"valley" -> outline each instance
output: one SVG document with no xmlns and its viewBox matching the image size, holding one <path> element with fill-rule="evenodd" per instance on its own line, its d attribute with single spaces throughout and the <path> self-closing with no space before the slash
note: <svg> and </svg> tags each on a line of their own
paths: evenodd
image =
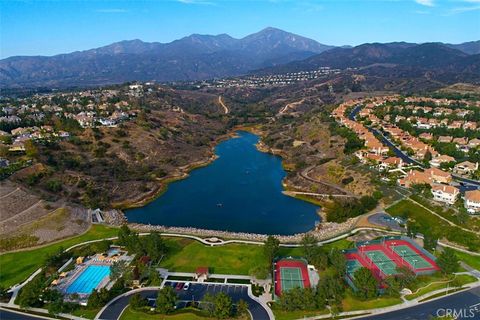
<svg viewBox="0 0 480 320">
<path fill-rule="evenodd" d="M 384 319 L 447 320 L 480 315 L 480 53 L 480 43 L 472 18 L 479 10 L 472 1 L 365 1 L 360 5 L 354 1 L 213 1 L 195 0 L 132 2 L 134 1 L 2 2 L 2 57 L 0 61 L 0 319 L 97 319 L 216 320 Z M 274 27 L 265 27 L 265 20 L 323 40 L 331 45 Z"/>
</svg>

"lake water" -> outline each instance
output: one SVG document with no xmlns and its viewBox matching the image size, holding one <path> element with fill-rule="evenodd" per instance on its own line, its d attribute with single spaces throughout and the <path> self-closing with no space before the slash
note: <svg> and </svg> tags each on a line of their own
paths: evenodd
<svg viewBox="0 0 480 320">
<path fill-rule="evenodd" d="M 280 157 L 258 151 L 255 146 L 259 138 L 251 133 L 240 131 L 237 138 L 232 138 L 217 145 L 216 154 L 220 157 L 207 166 L 191 171 L 188 178 L 171 183 L 165 193 L 144 207 L 127 210 L 126 215 L 130 222 L 182 227 L 190 227 L 228 231 L 286 235 L 304 232 L 312 229 L 320 218 L 316 212 L 318 206 L 284 195 L 281 183 L 286 174 L 282 167 Z"/>
</svg>

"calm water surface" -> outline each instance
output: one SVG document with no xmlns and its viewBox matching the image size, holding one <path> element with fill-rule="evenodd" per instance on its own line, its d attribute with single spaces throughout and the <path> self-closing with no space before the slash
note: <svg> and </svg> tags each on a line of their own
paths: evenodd
<svg viewBox="0 0 480 320">
<path fill-rule="evenodd" d="M 143 207 L 126 211 L 127 218 L 131 222 L 183 227 L 190 227 L 229 231 L 287 235 L 306 231 L 313 228 L 316 222 L 320 220 L 316 212 L 317 206 L 282 194 L 282 187 L 281 182 L 286 174 L 282 167 L 280 158 L 266 153 L 259 152 L 254 145 L 259 141 L 256 135 L 246 132 L 240 131 L 237 138 L 233 138 L 220 143 L 216 148 L 216 152 L 219 158 L 209 165 L 205 167 L 193 170 L 188 178 L 171 183 L 165 193 L 154 201 Z"/>
</svg>

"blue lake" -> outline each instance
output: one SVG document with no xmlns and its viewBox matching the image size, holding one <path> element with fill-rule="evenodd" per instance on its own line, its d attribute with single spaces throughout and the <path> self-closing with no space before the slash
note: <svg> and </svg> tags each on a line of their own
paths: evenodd
<svg viewBox="0 0 480 320">
<path fill-rule="evenodd" d="M 318 207 L 310 203 L 287 196 L 282 193 L 282 180 L 286 174 L 281 165 L 281 158 L 257 150 L 255 146 L 259 138 L 251 133 L 240 131 L 237 138 L 232 138 L 217 145 L 216 154 L 220 157 L 206 167 L 192 170 L 188 178 L 171 183 L 165 193 L 144 207 L 127 210 L 126 215 L 130 222 L 182 227 L 190 227 L 219 230 L 268 234 L 288 235 L 307 231 L 313 228 L 320 219 L 316 212 Z"/>
</svg>

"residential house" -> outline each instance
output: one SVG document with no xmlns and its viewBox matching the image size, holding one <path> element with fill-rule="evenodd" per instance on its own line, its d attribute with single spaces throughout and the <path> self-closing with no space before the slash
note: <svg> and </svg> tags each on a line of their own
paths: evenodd
<svg viewBox="0 0 480 320">
<path fill-rule="evenodd" d="M 460 163 L 459 163 L 454 166 L 453 171 L 458 174 L 465 175 L 469 175 L 471 174 L 479 168 L 479 164 L 477 163 L 473 163 L 469 161 L 465 161 Z"/>
<path fill-rule="evenodd" d="M 458 129 L 462 128 L 463 124 L 463 122 L 461 121 L 454 121 L 446 126 L 448 127 L 446 128 L 451 129 Z"/>
<path fill-rule="evenodd" d="M 452 157 L 447 155 L 440 155 L 434 158 L 429 162 L 431 166 L 436 167 L 440 167 L 441 164 L 444 163 L 454 162 L 455 160 L 456 159 Z"/>
<path fill-rule="evenodd" d="M 416 170 L 410 170 L 404 178 L 398 180 L 398 183 L 402 186 L 409 188 L 414 185 L 417 184 L 431 184 L 431 178 L 427 173 Z"/>
<path fill-rule="evenodd" d="M 431 191 L 433 195 L 434 200 L 452 205 L 454 204 L 460 194 L 459 189 L 453 186 L 447 185 L 442 185 L 434 184 L 432 187 Z"/>
<path fill-rule="evenodd" d="M 453 138 L 452 136 L 439 136 L 437 140 L 438 142 L 443 143 L 448 143 L 452 142 Z"/>
<path fill-rule="evenodd" d="M 425 171 L 425 172 L 431 179 L 434 183 L 447 184 L 451 182 L 452 181 L 452 177 L 450 173 L 444 171 L 434 167 L 426 170 Z"/>
<path fill-rule="evenodd" d="M 380 162 L 380 168 L 384 170 L 386 170 L 392 168 L 402 168 L 403 166 L 403 161 L 401 158 L 397 157 L 387 157 L 389 158 L 382 159 L 378 162 Z"/>
<path fill-rule="evenodd" d="M 430 133 L 424 132 L 419 135 L 419 138 L 424 140 L 429 141 L 433 140 L 433 135 Z"/>
<path fill-rule="evenodd" d="M 477 124 L 474 122 L 465 122 L 465 124 L 463 126 L 464 129 L 476 130 L 477 128 Z"/>
<path fill-rule="evenodd" d="M 475 139 L 472 139 L 468 142 L 468 146 L 471 148 L 478 148 L 476 147 L 480 146 L 480 139 L 477 138 L 473 138 Z"/>
<path fill-rule="evenodd" d="M 467 145 L 468 142 L 466 138 L 462 137 L 458 138 L 454 138 L 452 142 L 456 144 L 457 148 L 461 147 L 459 146 L 463 146 Z"/>
<path fill-rule="evenodd" d="M 464 206 L 467 210 L 468 212 L 473 214 L 478 213 L 480 213 L 480 190 L 472 190 L 470 191 L 466 191 L 464 197 Z"/>
</svg>

